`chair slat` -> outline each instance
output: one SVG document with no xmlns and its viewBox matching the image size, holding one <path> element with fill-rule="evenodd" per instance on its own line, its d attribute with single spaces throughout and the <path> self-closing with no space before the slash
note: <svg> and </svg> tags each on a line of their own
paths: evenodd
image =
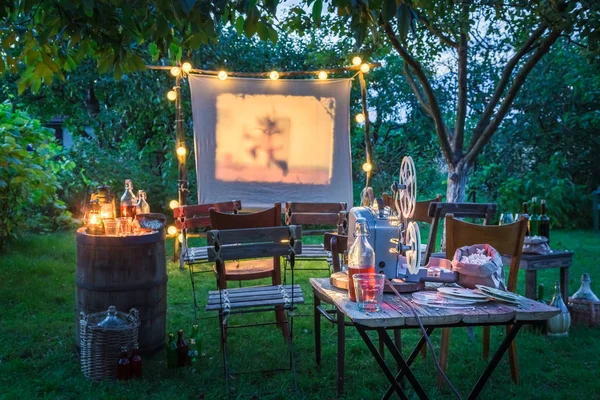
<svg viewBox="0 0 600 400">
<path fill-rule="evenodd" d="M 254 301 L 235 303 L 230 303 L 230 307 L 233 309 L 246 308 L 252 307 L 267 306 L 285 306 L 286 304 L 285 299 L 281 298 L 277 299 Z M 218 310 L 222 308 L 220 303 L 215 303 L 213 304 L 207 304 L 206 309 L 207 311 Z M 304 297 L 294 297 L 294 304 L 304 304 Z"/>
<path fill-rule="evenodd" d="M 252 287 L 246 287 L 230 289 L 227 289 L 228 296 L 231 298 L 234 297 L 253 296 L 265 294 L 280 293 L 281 291 L 279 286 L 256 286 Z M 222 295 L 218 289 L 213 291 L 209 291 L 209 299 L 218 298 Z M 301 286 L 298 284 L 293 285 L 293 290 L 296 292 L 301 290 Z M 287 292 L 291 293 L 292 290 L 292 285 L 285 285 L 284 287 Z"/>
<path fill-rule="evenodd" d="M 297 224 L 298 225 L 336 225 L 338 221 L 338 213 L 299 213 L 295 212 L 289 217 L 288 222 L 291 225 Z"/>
<path fill-rule="evenodd" d="M 174 209 L 174 218 L 184 218 L 193 217 L 199 215 L 208 215 L 210 208 L 214 208 L 220 212 L 236 212 L 242 209 L 241 200 L 236 200 L 232 201 L 214 203 L 195 205 L 187 205 L 178 207 Z"/>
<path fill-rule="evenodd" d="M 289 243 L 273 242 L 261 243 L 247 243 L 236 245 L 231 245 L 221 246 L 219 253 L 214 247 L 208 247 L 208 257 L 209 261 L 215 261 L 219 258 L 223 261 L 243 259 L 253 258 L 274 257 L 288 256 L 291 250 Z M 296 240 L 293 247 L 296 254 L 300 254 L 302 247 L 300 240 Z"/>
<path fill-rule="evenodd" d="M 347 209 L 347 203 L 343 202 L 337 203 L 322 203 L 300 202 L 286 202 L 286 213 L 290 211 L 293 213 L 336 213 L 336 214 L 340 211 Z"/>
<path fill-rule="evenodd" d="M 268 242 L 279 242 L 289 239 L 289 229 L 293 229 L 296 237 L 300 239 L 302 230 L 300 226 L 255 228 L 217 230 L 209 231 L 207 235 L 207 243 L 211 246 L 215 244 L 215 240 L 217 235 L 219 236 L 220 245 Z"/>
</svg>

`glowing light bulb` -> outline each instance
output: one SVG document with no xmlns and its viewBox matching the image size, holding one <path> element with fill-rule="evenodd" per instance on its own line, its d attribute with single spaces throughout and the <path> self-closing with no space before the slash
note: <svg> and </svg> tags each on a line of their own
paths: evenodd
<svg viewBox="0 0 600 400">
<path fill-rule="evenodd" d="M 177 156 L 178 155 L 182 157 L 184 157 L 187 153 L 187 149 L 183 146 L 181 146 L 176 149 Z"/>
<path fill-rule="evenodd" d="M 325 71 L 320 71 L 318 74 L 318 78 L 321 80 L 326 80 L 328 76 L 328 73 Z"/>
<path fill-rule="evenodd" d="M 173 101 L 175 101 L 177 99 L 177 95 L 176 91 L 172 90 L 168 92 L 167 95 L 168 100 Z"/>
<path fill-rule="evenodd" d="M 173 236 L 177 233 L 177 229 L 176 227 L 171 225 L 171 226 L 168 227 L 167 233 L 172 236 Z"/>
<path fill-rule="evenodd" d="M 171 75 L 176 77 L 180 75 L 181 71 L 181 69 L 179 67 L 175 66 L 170 69 L 170 71 Z"/>
<path fill-rule="evenodd" d="M 277 80 L 279 77 L 279 73 L 276 71 L 271 71 L 269 76 L 271 80 Z"/>
<path fill-rule="evenodd" d="M 365 162 L 362 166 L 363 171 L 368 173 L 369 172 L 372 170 L 372 164 L 368 163 L 370 162 Z"/>
<path fill-rule="evenodd" d="M 98 222 L 97 215 L 95 214 L 91 214 L 90 219 L 90 224 L 98 224 Z"/>
<path fill-rule="evenodd" d="M 364 114 L 362 113 L 360 113 L 356 115 L 355 119 L 357 123 L 364 123 L 366 119 Z"/>
<path fill-rule="evenodd" d="M 355 56 L 352 60 L 352 64 L 355 66 L 357 66 L 361 64 L 362 63 L 362 59 L 358 56 Z"/>
<path fill-rule="evenodd" d="M 191 63 L 187 62 L 186 62 L 182 64 L 181 69 L 184 71 L 182 72 L 189 73 L 191 71 L 192 67 Z"/>
<path fill-rule="evenodd" d="M 360 71 L 364 73 L 368 73 L 370 69 L 370 66 L 368 64 L 364 63 L 360 65 Z"/>
<path fill-rule="evenodd" d="M 178 237 L 178 239 L 179 243 L 183 243 L 183 234 L 179 234 Z"/>
<path fill-rule="evenodd" d="M 224 80 L 227 79 L 228 75 L 227 72 L 223 71 L 221 71 L 218 73 L 218 77 L 220 80 Z"/>
<path fill-rule="evenodd" d="M 169 206 L 171 209 L 175 209 L 175 208 L 179 207 L 179 202 L 176 200 L 171 200 L 169 204 Z"/>
</svg>

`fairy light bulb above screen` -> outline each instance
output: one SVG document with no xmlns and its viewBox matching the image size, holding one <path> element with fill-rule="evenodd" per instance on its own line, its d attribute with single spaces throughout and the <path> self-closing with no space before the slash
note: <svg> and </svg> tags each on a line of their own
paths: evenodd
<svg viewBox="0 0 600 400">
<path fill-rule="evenodd" d="M 359 66 L 362 62 L 362 60 L 359 56 L 355 56 L 352 60 L 352 64 L 355 66 Z"/>
<path fill-rule="evenodd" d="M 279 74 L 276 70 L 270 72 L 269 76 L 271 80 L 277 80 L 279 78 Z"/>
<path fill-rule="evenodd" d="M 226 80 L 228 77 L 228 75 L 226 71 L 220 71 L 218 74 L 218 78 L 221 80 Z"/>
<path fill-rule="evenodd" d="M 320 71 L 318 74 L 318 78 L 321 80 L 326 80 L 328 76 L 328 73 L 325 71 Z"/>
<path fill-rule="evenodd" d="M 179 67 L 175 66 L 170 69 L 170 71 L 171 75 L 176 77 L 180 75 L 181 71 L 181 69 Z"/>
</svg>

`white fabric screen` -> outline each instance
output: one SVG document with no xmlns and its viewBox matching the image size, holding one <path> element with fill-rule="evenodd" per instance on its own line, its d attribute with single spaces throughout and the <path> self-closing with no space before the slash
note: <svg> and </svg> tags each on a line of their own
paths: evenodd
<svg viewBox="0 0 600 400">
<path fill-rule="evenodd" d="M 349 108 L 351 79 L 311 80 L 278 80 L 229 78 L 223 81 L 215 77 L 190 74 L 189 79 L 191 91 L 199 204 L 241 199 L 244 209 L 269 207 L 276 201 L 343 202 L 352 203 L 352 181 Z"/>
</svg>

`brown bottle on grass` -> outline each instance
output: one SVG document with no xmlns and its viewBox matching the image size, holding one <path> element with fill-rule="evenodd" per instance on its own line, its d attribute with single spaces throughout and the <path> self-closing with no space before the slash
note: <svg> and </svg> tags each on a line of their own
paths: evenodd
<svg viewBox="0 0 600 400">
<path fill-rule="evenodd" d="M 179 330 L 178 333 L 177 347 L 178 359 L 178 366 L 183 368 L 186 364 L 188 355 L 188 346 L 186 341 L 185 340 L 184 335 L 182 330 Z"/>
</svg>

